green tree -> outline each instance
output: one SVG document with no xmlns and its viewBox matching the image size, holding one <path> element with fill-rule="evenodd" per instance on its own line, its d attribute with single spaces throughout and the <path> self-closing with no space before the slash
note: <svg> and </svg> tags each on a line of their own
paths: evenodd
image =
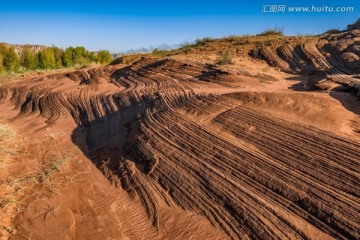
<svg viewBox="0 0 360 240">
<path fill-rule="evenodd" d="M 96 62 L 97 60 L 97 59 L 96 55 L 92 52 L 86 51 L 86 57 L 89 63 L 90 62 Z"/>
<path fill-rule="evenodd" d="M 69 67 L 73 66 L 74 62 L 73 61 L 74 49 L 73 47 L 69 47 L 65 49 L 65 51 L 62 56 L 62 63 L 64 67 Z"/>
<path fill-rule="evenodd" d="M 85 48 L 81 46 L 76 46 L 78 47 L 75 47 L 73 55 L 73 60 L 74 64 L 76 64 L 83 65 L 85 61 L 84 59 L 86 56 L 86 50 Z"/>
<path fill-rule="evenodd" d="M 56 60 L 54 54 L 54 52 L 52 48 L 46 48 L 44 49 L 38 53 L 39 65 L 40 68 L 45 69 L 52 69 L 56 67 Z"/>
<path fill-rule="evenodd" d="M 3 59 L 4 61 L 4 54 L 7 52 L 8 48 L 5 44 L 1 43 L 0 44 L 0 73 L 4 71 L 5 67 L 4 69 Z"/>
<path fill-rule="evenodd" d="M 113 59 L 113 58 L 109 51 L 105 50 L 100 50 L 97 55 L 97 60 L 102 64 L 106 64 L 110 63 Z"/>
<path fill-rule="evenodd" d="M 38 60 L 37 55 L 28 48 L 25 48 L 21 56 L 20 61 L 21 66 L 29 70 L 33 70 L 37 68 L 38 66 Z"/>
<path fill-rule="evenodd" d="M 60 48 L 52 46 L 54 47 L 51 48 L 54 54 L 55 62 L 55 67 L 57 68 L 61 68 L 62 66 L 62 58 L 63 52 Z"/>
<path fill-rule="evenodd" d="M 7 45 L 6 45 L 2 43 L 0 43 L 0 54 L 4 55 L 8 50 L 8 49 Z"/>
<path fill-rule="evenodd" d="M 4 55 L 3 64 L 6 70 L 10 72 L 17 72 L 19 69 L 19 58 L 13 47 L 10 47 L 5 53 Z"/>
</svg>

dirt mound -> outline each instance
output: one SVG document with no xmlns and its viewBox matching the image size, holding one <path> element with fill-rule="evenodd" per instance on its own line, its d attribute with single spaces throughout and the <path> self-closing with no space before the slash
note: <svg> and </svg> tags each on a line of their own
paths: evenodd
<svg viewBox="0 0 360 240">
<path fill-rule="evenodd" d="M 256 75 L 237 74 L 236 69 L 228 70 L 212 65 L 166 59 L 153 59 L 143 58 L 130 65 L 119 64 L 33 78 L 26 81 L 3 85 L 0 89 L 1 106 L 6 110 L 2 114 L 30 136 L 25 140 L 38 142 L 29 160 L 41 159 L 39 167 L 30 167 L 27 175 L 18 177 L 32 185 L 24 192 L 14 187 L 11 191 L 19 192 L 18 200 L 34 192 L 48 195 L 38 195 L 22 205 L 14 201 L 19 210 L 7 214 L 12 228 L 7 232 L 15 237 L 58 238 L 103 238 L 200 239 L 259 239 L 268 238 L 311 239 L 340 239 L 359 238 L 358 218 L 360 189 L 356 183 L 360 181 L 358 172 L 360 155 L 358 151 L 360 144 L 356 137 L 337 131 L 354 119 L 354 114 L 346 110 L 328 96 L 294 93 L 286 87 L 277 93 L 266 92 L 267 87 L 277 83 L 281 88 L 286 80 L 277 79 L 268 83 L 256 79 Z M 294 67 L 305 52 L 314 57 L 319 54 L 315 43 L 309 42 L 295 49 L 289 44 L 281 49 L 293 57 Z M 259 51 L 280 66 L 285 63 L 270 46 Z M 53 154 L 59 149 L 75 153 L 61 166 Z M 13 174 L 7 173 L 0 186 L 10 187 L 6 179 L 16 177 L 20 170 Z M 314 61 L 308 68 L 325 67 L 326 60 Z M 243 92 L 247 83 L 255 85 L 252 89 L 257 92 Z M 53 138 L 51 148 L 44 147 Z M 14 158 L 9 164 L 17 163 Z M 55 133 L 64 134 L 59 138 Z M 22 168 L 27 166 L 22 160 Z"/>
<path fill-rule="evenodd" d="M 351 118 L 352 114 L 344 112 L 341 116 L 338 113 L 343 110 L 343 106 L 335 100 L 332 100 L 319 94 L 317 95 L 305 93 L 268 93 L 265 92 L 261 93 L 241 93 L 229 94 L 228 96 L 237 99 L 242 106 L 263 111 L 283 119 L 296 123 L 310 124 L 317 127 L 335 131 L 341 130 L 342 127 L 346 128 L 347 123 L 347 119 Z"/>
<path fill-rule="evenodd" d="M 348 85 L 352 82 L 360 82 L 353 77 L 360 73 L 359 54 L 360 34 L 359 30 L 355 30 L 351 30 L 332 34 L 328 34 L 319 38 L 306 39 L 301 42 L 283 43 L 279 42 L 250 50 L 249 55 L 258 59 L 264 60 L 270 65 L 278 68 L 285 72 L 301 74 L 309 76 L 309 85 L 313 86 L 318 81 L 323 79 L 314 80 L 312 76 L 318 73 L 322 73 L 335 82 Z"/>
<path fill-rule="evenodd" d="M 349 39 L 347 36 L 340 36 L 333 39 L 330 37 L 323 39 L 310 40 L 298 45 L 286 44 L 281 44 L 277 46 L 267 46 L 253 50 L 250 55 L 266 61 L 273 66 L 278 67 L 284 71 L 295 73 L 309 74 L 313 71 L 326 71 L 330 74 L 335 73 L 342 73 L 346 74 L 351 73 L 359 73 L 359 64 L 346 64 L 354 61 L 348 61 L 346 57 L 351 51 L 351 59 L 357 60 L 358 56 L 355 52 L 350 50 L 355 49 L 359 46 L 359 41 L 358 37 Z M 345 64 L 343 68 L 342 64 Z"/>
</svg>

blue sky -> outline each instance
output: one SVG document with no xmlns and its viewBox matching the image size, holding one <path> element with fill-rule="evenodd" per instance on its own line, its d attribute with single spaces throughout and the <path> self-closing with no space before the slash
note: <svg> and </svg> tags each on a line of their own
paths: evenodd
<svg viewBox="0 0 360 240">
<path fill-rule="evenodd" d="M 344 29 L 348 24 L 356 21 L 360 16 L 360 1 L 348 0 L 304 0 L 300 1 L 288 0 L 254 0 L 250 1 L 230 0 L 213 1 L 209 0 L 189 0 L 145 1 L 141 0 L 123 1 L 104 0 L 56 1 L 51 0 L 45 1 L 40 0 L 26 1 L 9 1 L 1 0 L 0 9 L 0 42 L 5 42 L 22 44 L 27 43 L 31 44 L 52 45 L 62 47 L 82 45 L 91 50 L 107 49 L 113 52 L 117 52 L 144 47 L 157 47 L 166 44 L 170 46 L 208 36 L 213 37 L 220 37 L 235 34 L 256 34 L 267 28 L 276 26 L 283 27 L 286 34 L 295 35 L 299 33 L 320 33 L 330 29 Z M 354 12 L 348 13 L 265 13 L 260 11 L 263 5 L 310 6 L 350 6 L 355 8 Z"/>
</svg>

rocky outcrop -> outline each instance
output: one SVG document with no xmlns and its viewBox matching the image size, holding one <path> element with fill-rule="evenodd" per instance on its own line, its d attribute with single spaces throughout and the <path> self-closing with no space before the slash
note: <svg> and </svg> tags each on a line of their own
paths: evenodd
<svg viewBox="0 0 360 240">
<path fill-rule="evenodd" d="M 347 30 L 350 31 L 357 29 L 360 29 L 360 19 L 358 20 L 353 24 L 348 25 Z"/>
</svg>

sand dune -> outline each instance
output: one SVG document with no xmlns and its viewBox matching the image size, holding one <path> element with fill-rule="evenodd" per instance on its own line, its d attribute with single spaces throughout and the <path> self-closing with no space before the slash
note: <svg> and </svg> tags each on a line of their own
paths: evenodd
<svg viewBox="0 0 360 240">
<path fill-rule="evenodd" d="M 360 129 L 357 78 L 359 71 L 359 30 L 354 29 L 316 41 L 312 40 L 253 48 L 247 58 L 240 58 L 242 66 L 236 64 L 230 68 L 192 60 L 184 61 L 178 56 L 166 58 L 143 58 L 131 64 L 118 64 L 26 78 L 22 81 L 0 85 L 0 118 L 12 135 L 3 141 L 0 183 L 2 237 L 17 239 L 273 239 L 359 239 L 360 183 Z M 283 71 L 272 69 L 264 75 L 252 70 L 264 65 L 262 61 Z M 336 85 L 325 88 L 325 82 Z M 298 90 L 299 82 L 304 84 Z"/>
</svg>

